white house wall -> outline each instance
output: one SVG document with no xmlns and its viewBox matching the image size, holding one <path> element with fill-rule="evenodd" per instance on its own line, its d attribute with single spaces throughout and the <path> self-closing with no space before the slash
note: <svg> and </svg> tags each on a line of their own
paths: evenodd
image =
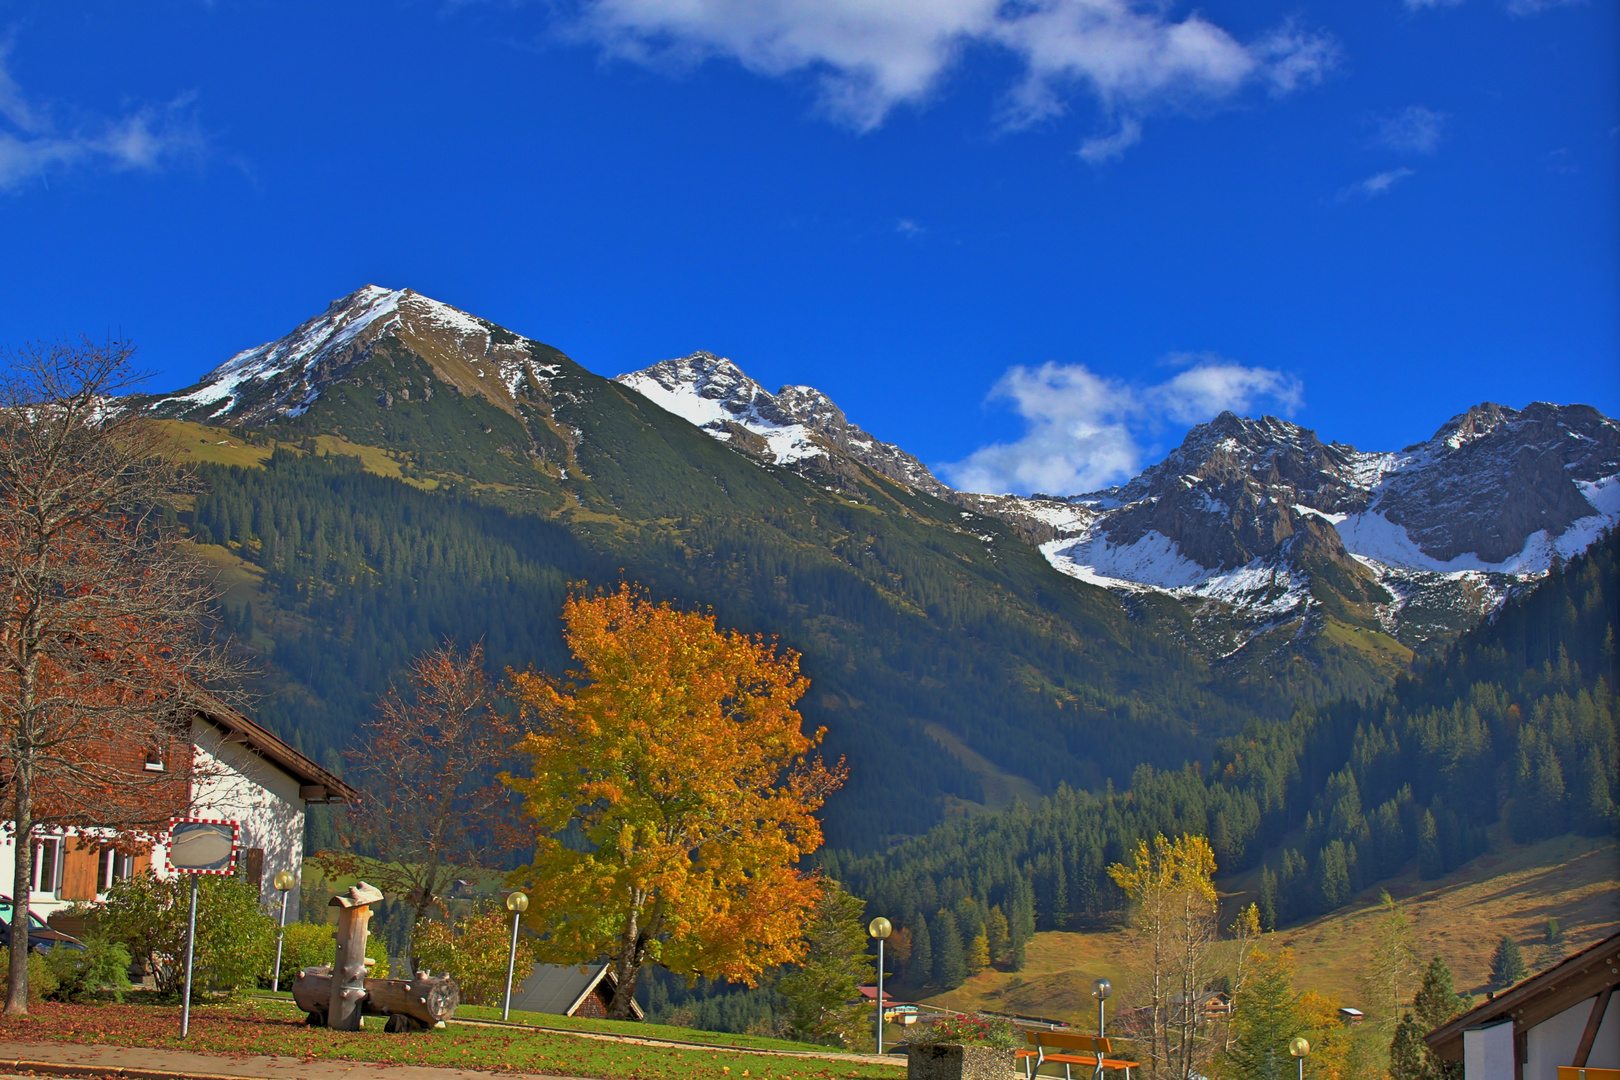
<svg viewBox="0 0 1620 1080">
<path fill-rule="evenodd" d="M 1557 1080 L 1557 1066 L 1570 1066 L 1594 1004 L 1594 999 L 1589 998 L 1530 1029 L 1527 1034 L 1527 1061 L 1523 1073 L 1524 1080 Z M 1588 1067 L 1613 1069 L 1620 1068 L 1620 995 L 1613 995 L 1610 1001 L 1587 1062 Z"/>
<path fill-rule="evenodd" d="M 265 852 L 261 899 L 268 905 L 279 905 L 279 896 L 272 883 L 276 873 L 288 868 L 301 878 L 304 849 L 304 802 L 299 795 L 300 781 L 239 743 L 226 743 L 220 730 L 207 722 L 196 722 L 192 733 L 200 779 L 193 787 L 193 804 L 195 816 L 233 819 L 241 824 L 241 849 L 258 848 Z M 297 920 L 300 889 L 295 886 L 288 898 L 287 921 Z M 160 844 L 153 852 L 154 868 L 162 868 L 164 852 Z"/>
</svg>

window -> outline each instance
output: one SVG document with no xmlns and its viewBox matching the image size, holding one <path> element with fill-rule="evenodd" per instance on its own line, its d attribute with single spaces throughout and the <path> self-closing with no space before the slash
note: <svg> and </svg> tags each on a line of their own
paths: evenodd
<svg viewBox="0 0 1620 1080">
<path fill-rule="evenodd" d="M 132 856 L 120 853 L 113 849 L 107 848 L 102 850 L 98 865 L 97 892 L 106 892 L 118 881 L 131 875 L 133 860 Z"/>
<path fill-rule="evenodd" d="M 36 840 L 35 859 L 33 873 L 33 891 L 41 893 L 55 893 L 59 886 L 60 880 L 61 840 L 56 838 Z"/>
<path fill-rule="evenodd" d="M 154 748 L 147 751 L 143 766 L 143 770 L 149 772 L 161 772 L 165 771 L 165 767 L 163 763 L 161 754 L 158 749 Z"/>
</svg>

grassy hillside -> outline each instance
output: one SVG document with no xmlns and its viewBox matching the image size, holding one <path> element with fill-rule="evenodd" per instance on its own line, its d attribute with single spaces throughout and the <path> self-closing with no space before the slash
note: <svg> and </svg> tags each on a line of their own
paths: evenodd
<svg viewBox="0 0 1620 1080">
<path fill-rule="evenodd" d="M 1415 865 L 1385 884 L 1409 913 L 1420 956 L 1441 955 L 1452 969 L 1460 992 L 1480 994 L 1487 986 L 1490 956 L 1504 932 L 1519 940 L 1529 968 L 1535 971 L 1620 929 L 1620 846 L 1614 839 L 1566 836 L 1526 845 L 1515 845 L 1504 835 L 1497 836 L 1493 849 L 1438 880 L 1421 881 Z M 984 971 L 953 991 L 921 999 L 926 1003 L 956 1009 L 984 1009 L 1094 1024 L 1096 1009 L 1089 992 L 1093 978 L 1107 976 L 1117 988 L 1111 1007 L 1127 1006 L 1144 963 L 1139 948 L 1127 930 L 1088 933 L 1039 932 L 1029 945 L 1023 972 Z M 1296 989 L 1317 991 L 1336 1001 L 1368 1009 L 1360 982 L 1370 921 L 1378 906 L 1378 889 L 1368 889 L 1337 912 L 1264 936 L 1264 947 L 1291 947 L 1298 962 Z M 1250 880 L 1242 878 L 1220 882 L 1228 914 L 1255 898 Z M 1541 944 L 1547 918 L 1556 917 L 1566 931 L 1562 945 L 1552 949 Z"/>
</svg>

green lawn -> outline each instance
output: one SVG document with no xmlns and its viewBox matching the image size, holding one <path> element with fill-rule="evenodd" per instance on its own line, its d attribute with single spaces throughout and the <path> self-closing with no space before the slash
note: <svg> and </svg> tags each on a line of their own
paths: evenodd
<svg viewBox="0 0 1620 1080">
<path fill-rule="evenodd" d="M 825 1054 L 834 1052 L 828 1047 L 754 1035 L 707 1031 L 645 1022 L 598 1019 L 513 1010 L 509 1022 L 557 1030 L 624 1035 L 638 1038 L 702 1044 L 710 1046 Z M 457 1007 L 454 1020 L 501 1021 L 500 1008 L 464 1004 Z M 292 1002 L 292 995 L 285 991 L 274 995 L 265 990 L 253 996 L 266 1001 Z"/>
<path fill-rule="evenodd" d="M 718 1043 L 709 1048 L 654 1047 L 548 1031 L 454 1024 L 443 1030 L 404 1035 L 383 1033 L 381 1018 L 369 1018 L 364 1031 L 350 1034 L 306 1027 L 296 1012 L 278 1000 L 239 1001 L 193 1007 L 190 1038 L 180 1040 L 178 1006 L 38 1004 L 27 1018 L 0 1018 L 0 1040 L 27 1042 L 52 1042 L 182 1049 L 224 1054 L 262 1054 L 365 1062 L 548 1073 L 613 1080 L 660 1080 L 692 1077 L 718 1080 L 831 1080 L 836 1077 L 896 1080 L 904 1074 L 904 1065 L 874 1065 L 821 1058 L 780 1056 Z M 651 1025 L 624 1025 L 638 1034 L 669 1033 L 683 1037 L 708 1034 Z M 574 1021 L 578 1026 L 609 1022 Z M 743 1036 L 714 1036 L 725 1039 L 747 1039 Z"/>
</svg>

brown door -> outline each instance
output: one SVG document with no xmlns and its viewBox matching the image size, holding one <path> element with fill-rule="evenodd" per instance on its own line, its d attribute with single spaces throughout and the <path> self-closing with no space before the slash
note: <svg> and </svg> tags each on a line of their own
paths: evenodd
<svg viewBox="0 0 1620 1080">
<path fill-rule="evenodd" d="M 63 899 L 74 901 L 94 901 L 97 890 L 97 880 L 99 868 L 100 845 L 79 836 L 69 836 L 65 840 L 61 894 Z"/>
</svg>

